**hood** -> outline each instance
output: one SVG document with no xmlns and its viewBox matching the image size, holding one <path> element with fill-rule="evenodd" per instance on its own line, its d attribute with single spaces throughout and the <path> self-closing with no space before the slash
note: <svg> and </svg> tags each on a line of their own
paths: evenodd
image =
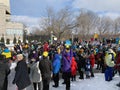
<svg viewBox="0 0 120 90">
<path fill-rule="evenodd" d="M 11 51 L 8 49 L 4 49 L 3 53 L 4 52 L 7 53 Z"/>
<path fill-rule="evenodd" d="M 59 54 L 55 54 L 55 59 L 54 57 L 55 60 L 59 59 L 60 61 L 60 55 Z"/>
</svg>

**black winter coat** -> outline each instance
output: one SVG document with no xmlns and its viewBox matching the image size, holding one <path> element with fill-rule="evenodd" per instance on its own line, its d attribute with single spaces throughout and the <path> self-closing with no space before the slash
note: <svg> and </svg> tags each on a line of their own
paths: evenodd
<svg viewBox="0 0 120 90">
<path fill-rule="evenodd" d="M 7 62 L 6 64 L 4 61 L 0 61 L 0 90 L 7 90 L 7 87 L 8 81 L 7 77 L 10 72 L 10 70 Z"/>
<path fill-rule="evenodd" d="M 17 85 L 19 89 L 23 89 L 30 85 L 31 84 L 28 72 L 28 70 L 26 62 L 23 60 L 22 60 L 18 62 L 16 67 L 15 70 L 16 71 L 14 81 L 13 79 L 13 84 L 17 83 L 15 84 Z"/>
<path fill-rule="evenodd" d="M 85 69 L 86 65 L 85 58 L 80 54 L 78 54 L 79 59 L 78 62 L 78 69 L 82 69 L 81 68 Z"/>
<path fill-rule="evenodd" d="M 47 59 L 40 60 L 39 65 L 39 69 L 41 70 L 42 78 L 43 80 L 47 80 L 49 84 L 51 77 L 52 65 L 50 61 L 46 58 Z"/>
</svg>

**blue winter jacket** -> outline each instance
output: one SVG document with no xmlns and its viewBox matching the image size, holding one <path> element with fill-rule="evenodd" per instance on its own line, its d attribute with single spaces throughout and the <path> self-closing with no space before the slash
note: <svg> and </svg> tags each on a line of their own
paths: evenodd
<svg viewBox="0 0 120 90">
<path fill-rule="evenodd" d="M 55 56 L 53 62 L 53 74 L 57 74 L 60 70 L 61 66 L 61 55 L 59 54 L 55 54 Z"/>
</svg>

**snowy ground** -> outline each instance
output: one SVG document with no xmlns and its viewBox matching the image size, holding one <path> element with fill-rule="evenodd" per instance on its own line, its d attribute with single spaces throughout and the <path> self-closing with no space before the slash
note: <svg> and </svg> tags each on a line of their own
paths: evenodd
<svg viewBox="0 0 120 90">
<path fill-rule="evenodd" d="M 112 81 L 110 82 L 106 82 L 104 79 L 104 74 L 98 73 L 99 74 L 95 74 L 95 77 L 90 79 L 86 79 L 82 80 L 78 79 L 78 78 L 77 76 L 77 81 L 73 82 L 71 82 L 71 90 L 120 90 L 120 88 L 119 88 L 115 85 L 120 81 L 120 77 L 116 75 Z M 60 86 L 57 90 L 65 90 L 65 85 L 62 85 L 61 82 L 62 84 L 62 80 L 60 80 Z M 51 85 L 50 90 L 55 90 L 57 89 L 52 87 L 53 82 L 51 82 Z"/>
<path fill-rule="evenodd" d="M 77 77 L 77 81 L 73 82 L 71 82 L 71 90 L 120 90 L 120 88 L 115 85 L 119 82 L 120 82 L 120 77 L 117 75 L 114 77 L 112 81 L 108 82 L 107 83 L 104 79 L 104 74 L 100 73 L 96 73 L 94 78 L 86 79 L 82 80 L 78 79 L 78 75 Z M 15 63 L 13 63 L 11 68 L 12 70 L 10 75 L 9 76 L 8 81 L 9 79 L 8 90 L 17 90 L 15 85 L 12 85 L 12 81 L 14 77 L 14 73 L 16 73 L 14 71 Z M 57 88 L 52 87 L 52 85 L 55 83 L 51 82 L 50 85 L 50 90 L 65 90 L 65 85 L 62 84 L 63 80 L 61 78 L 59 85 L 59 87 Z M 32 86 L 31 86 L 26 89 L 28 90 L 33 90 Z"/>
</svg>

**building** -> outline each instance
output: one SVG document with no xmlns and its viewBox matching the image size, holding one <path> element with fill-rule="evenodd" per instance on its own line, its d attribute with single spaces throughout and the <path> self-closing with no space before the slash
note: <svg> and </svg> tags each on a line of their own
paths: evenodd
<svg viewBox="0 0 120 90">
<path fill-rule="evenodd" d="M 22 23 L 12 22 L 10 19 L 11 15 L 10 8 L 10 1 L 8 0 L 0 0 L 0 40 L 2 36 L 3 38 L 4 36 L 5 41 L 7 40 L 5 39 L 10 39 L 11 43 L 13 42 L 14 36 L 18 39 L 21 39 L 22 42 L 23 38 L 23 34 L 24 26 Z"/>
</svg>

